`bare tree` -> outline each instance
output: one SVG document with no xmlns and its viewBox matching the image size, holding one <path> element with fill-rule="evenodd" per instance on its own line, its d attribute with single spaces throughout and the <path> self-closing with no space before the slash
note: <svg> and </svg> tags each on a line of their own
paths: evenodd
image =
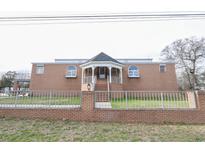
<svg viewBox="0 0 205 154">
<path fill-rule="evenodd" d="M 189 37 L 191 38 L 180 39 L 175 41 L 169 45 L 165 47 L 165 49 L 161 52 L 161 56 L 163 59 L 170 60 L 176 62 L 176 68 L 181 70 L 180 71 L 180 72 L 185 74 L 188 81 L 189 87 L 191 89 L 195 89 L 198 80 L 197 77 L 198 76 L 197 74 L 201 72 L 202 69 L 205 69 L 205 66 L 203 66 L 205 58 L 205 38 Z"/>
</svg>

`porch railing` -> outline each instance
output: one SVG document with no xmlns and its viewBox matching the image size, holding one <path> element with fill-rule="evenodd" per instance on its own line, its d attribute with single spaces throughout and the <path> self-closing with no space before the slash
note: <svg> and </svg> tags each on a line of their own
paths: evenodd
<svg viewBox="0 0 205 154">
<path fill-rule="evenodd" d="M 165 91 L 160 92 L 150 91 L 109 91 L 111 92 L 96 91 L 95 94 L 95 107 L 97 108 L 124 109 L 174 109 L 191 109 L 196 108 L 195 96 L 194 92 L 180 91 L 172 92 L 174 91 L 169 91 L 165 92 Z"/>
<path fill-rule="evenodd" d="M 93 89 L 94 90 L 95 90 L 96 82 L 97 82 L 97 78 L 98 77 L 94 76 Z"/>
<path fill-rule="evenodd" d="M 83 77 L 83 84 L 93 83 L 92 82 L 92 76 L 87 76 Z"/>
<path fill-rule="evenodd" d="M 111 82 L 114 83 L 121 83 L 121 82 L 120 79 L 121 81 L 120 77 L 116 76 L 112 76 L 111 78 Z"/>
</svg>

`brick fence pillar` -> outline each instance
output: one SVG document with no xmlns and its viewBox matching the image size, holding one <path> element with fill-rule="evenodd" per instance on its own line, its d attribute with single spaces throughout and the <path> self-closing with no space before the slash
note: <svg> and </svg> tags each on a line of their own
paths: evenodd
<svg viewBox="0 0 205 154">
<path fill-rule="evenodd" d="M 83 91 L 82 94 L 82 110 L 86 112 L 93 112 L 94 108 L 94 92 L 87 91 Z"/>
<path fill-rule="evenodd" d="M 198 91 L 198 99 L 197 97 L 198 106 L 200 110 L 205 112 L 205 91 Z"/>
<path fill-rule="evenodd" d="M 88 91 L 83 91 L 82 94 L 82 103 L 81 108 L 82 106 L 82 113 L 81 111 L 82 115 L 82 120 L 91 121 L 93 121 L 93 117 L 94 105 L 94 92 Z"/>
</svg>

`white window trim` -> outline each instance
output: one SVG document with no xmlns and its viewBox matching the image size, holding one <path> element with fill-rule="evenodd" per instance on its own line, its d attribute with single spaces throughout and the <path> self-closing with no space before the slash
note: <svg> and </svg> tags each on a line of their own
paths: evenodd
<svg viewBox="0 0 205 154">
<path fill-rule="evenodd" d="M 159 67 L 159 72 L 161 73 L 165 73 L 167 70 L 166 64 L 160 64 Z M 164 66 L 164 72 L 161 72 L 161 71 L 160 67 L 163 66 Z"/>
<path fill-rule="evenodd" d="M 139 78 L 140 76 L 140 72 L 138 67 L 134 65 L 131 65 L 128 67 L 128 77 L 131 78 Z M 136 70 L 130 70 L 130 67 L 132 66 L 134 66 L 138 69 Z M 135 73 L 135 71 L 137 75 L 136 76 L 134 75 Z M 130 72 L 132 72 L 132 75 L 130 75 Z"/>
<path fill-rule="evenodd" d="M 66 74 L 65 77 L 70 78 L 76 78 L 77 76 L 77 67 L 73 65 L 70 65 L 70 66 L 67 66 Z M 69 67 L 71 67 L 71 66 L 76 68 L 74 69 L 76 70 L 69 70 Z"/>
<path fill-rule="evenodd" d="M 36 74 L 44 74 L 45 68 L 44 64 L 36 64 Z M 40 67 L 40 72 L 39 70 Z"/>
</svg>

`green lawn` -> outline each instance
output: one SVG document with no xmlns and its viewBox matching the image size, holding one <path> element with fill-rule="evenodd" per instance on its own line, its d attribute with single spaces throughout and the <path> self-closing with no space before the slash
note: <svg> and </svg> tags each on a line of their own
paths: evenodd
<svg viewBox="0 0 205 154">
<path fill-rule="evenodd" d="M 168 108 L 187 108 L 189 107 L 189 103 L 186 101 L 169 101 L 167 100 L 163 101 L 163 105 L 161 100 L 144 100 L 129 98 L 128 99 L 127 104 L 126 101 L 123 97 L 122 99 L 112 99 L 111 103 L 112 107 L 112 109 L 122 109 L 141 108 L 163 108 L 161 107 Z M 62 97 L 60 96 L 51 98 L 42 96 L 42 97 L 35 96 L 31 97 L 30 96 L 22 97 L 18 97 L 18 98 L 10 96 L 11 97 L 0 97 L 0 104 L 40 104 L 49 105 L 47 104 L 54 105 L 80 105 L 81 103 L 81 98 L 76 96 L 77 97 Z"/>
<path fill-rule="evenodd" d="M 31 97 L 30 96 L 22 97 L 17 97 L 17 100 L 16 97 L 15 97 L 10 96 L 12 97 L 3 98 L 5 97 L 0 97 L 0 104 L 15 104 L 13 103 L 20 104 L 42 104 L 49 105 L 47 104 L 54 105 L 79 105 L 81 104 L 81 100 L 80 97 L 60 97 L 62 96 L 56 97 L 52 97 L 50 100 L 49 97 L 42 96 L 42 97 L 35 96 Z"/>
<path fill-rule="evenodd" d="M 33 120 L 25 119 L 0 118 L 0 141 L 63 141 L 205 141 L 205 125 L 196 125 L 174 124 L 162 124 L 164 125 L 156 124 L 149 124 L 135 123 L 131 124 L 121 123 L 110 123 L 88 122 L 79 122 L 56 120 L 43 120 L 37 119 Z"/>
<path fill-rule="evenodd" d="M 127 109 L 132 108 L 163 108 L 161 107 L 168 108 L 187 108 L 189 107 L 189 103 L 186 101 L 173 101 L 165 100 L 164 99 L 163 104 L 161 100 L 148 100 L 132 99 L 128 99 L 127 104 L 125 99 L 112 99 L 111 104 L 113 109 L 124 109 L 129 108 Z"/>
</svg>

